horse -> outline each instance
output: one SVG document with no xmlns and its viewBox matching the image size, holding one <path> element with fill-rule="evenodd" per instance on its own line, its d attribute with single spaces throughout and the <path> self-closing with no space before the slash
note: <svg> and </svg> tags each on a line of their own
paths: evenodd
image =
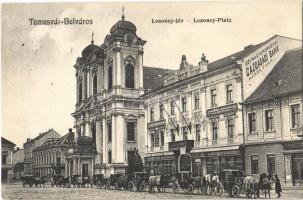
<svg viewBox="0 0 303 200">
<path fill-rule="evenodd" d="M 157 187 L 159 193 L 160 191 L 161 193 L 161 189 L 162 187 L 162 192 L 166 191 L 165 190 L 165 188 L 164 175 L 159 175 L 155 176 L 150 176 L 149 179 L 149 193 L 155 193 L 154 191 L 154 187 Z"/>
<path fill-rule="evenodd" d="M 259 175 L 256 175 L 252 176 L 246 176 L 243 180 L 243 184 L 247 199 L 248 198 L 250 198 L 253 194 L 255 198 L 257 195 L 258 197 L 258 192 L 257 192 L 259 187 L 260 177 Z"/>
<path fill-rule="evenodd" d="M 273 182 L 273 180 L 272 176 L 267 176 L 266 173 L 264 173 L 260 175 L 260 179 L 258 185 L 257 196 L 259 199 L 260 191 L 261 189 L 265 194 L 265 199 L 267 196 L 267 191 L 269 195 L 269 199 L 270 198 L 271 182 L 272 180 Z"/>
<path fill-rule="evenodd" d="M 216 184 L 220 182 L 219 179 L 219 175 L 210 174 L 206 174 L 203 178 L 201 183 L 202 187 L 201 188 L 202 192 L 204 191 L 205 194 L 211 194 L 213 193 L 215 188 L 214 187 Z"/>
<path fill-rule="evenodd" d="M 45 187 L 45 183 L 47 182 L 44 176 L 40 177 L 35 177 L 34 179 L 34 183 L 36 187 L 39 187 L 37 186 L 42 187 L 42 184 L 44 188 Z"/>
</svg>

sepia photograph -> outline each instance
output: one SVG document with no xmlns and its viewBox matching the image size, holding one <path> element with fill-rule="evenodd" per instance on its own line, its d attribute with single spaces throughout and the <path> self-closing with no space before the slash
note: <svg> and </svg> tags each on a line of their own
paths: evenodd
<svg viewBox="0 0 303 200">
<path fill-rule="evenodd" d="M 267 199 L 303 199 L 303 121 L 302 0 L 261 1 L 257 0 L 247 1 L 169 1 L 27 2 L 1 2 L 1 123 L 1 198 L 5 200 L 26 199 L 116 199 Z"/>
</svg>

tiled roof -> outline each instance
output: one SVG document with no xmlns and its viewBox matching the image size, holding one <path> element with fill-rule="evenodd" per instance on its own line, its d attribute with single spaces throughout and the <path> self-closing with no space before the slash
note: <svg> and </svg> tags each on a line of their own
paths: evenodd
<svg viewBox="0 0 303 200">
<path fill-rule="evenodd" d="M 47 149 L 49 148 L 56 147 L 67 144 L 71 143 L 73 140 L 73 135 L 74 133 L 72 132 L 70 132 L 66 134 L 60 138 L 54 138 L 51 140 L 49 140 L 44 143 L 40 146 L 35 148 L 34 151 L 35 151 L 43 149 Z"/>
<path fill-rule="evenodd" d="M 271 72 L 268 75 L 262 83 L 245 101 L 245 103 L 257 101 L 272 98 L 286 94 L 303 90 L 302 81 L 302 48 L 296 49 L 287 51 Z"/>
<path fill-rule="evenodd" d="M 12 147 L 16 146 L 14 143 L 8 140 L 3 137 L 1 137 L 1 144 L 8 144 L 14 146 Z"/>
<path fill-rule="evenodd" d="M 41 138 L 45 135 L 52 131 L 57 132 L 53 129 L 49 129 L 48 131 L 41 133 L 39 133 L 39 135 L 31 140 L 31 142 L 33 142 Z"/>
<path fill-rule="evenodd" d="M 167 69 L 163 68 L 159 68 L 151 67 L 144 66 L 143 69 L 144 85 L 144 89 L 147 90 L 149 89 L 154 90 L 164 86 L 164 78 L 166 74 L 166 73 L 171 74 L 175 72 L 175 70 Z"/>
</svg>

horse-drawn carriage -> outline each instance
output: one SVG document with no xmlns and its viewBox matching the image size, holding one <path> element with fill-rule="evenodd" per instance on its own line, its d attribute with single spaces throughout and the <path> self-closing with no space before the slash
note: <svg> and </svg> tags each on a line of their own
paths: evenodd
<svg viewBox="0 0 303 200">
<path fill-rule="evenodd" d="M 72 175 L 71 178 L 71 185 L 73 185 L 73 187 L 81 187 L 92 186 L 92 184 L 90 178 L 90 177 L 78 175 Z"/>
<path fill-rule="evenodd" d="M 142 192 L 146 190 L 149 186 L 149 182 L 148 184 L 149 178 L 149 174 L 146 172 L 134 172 L 131 178 L 128 183 L 128 190 L 131 191 L 137 191 Z"/>
<path fill-rule="evenodd" d="M 195 184 L 190 172 L 182 172 L 178 174 L 177 180 L 173 183 L 172 188 L 172 189 L 174 193 L 178 193 L 180 190 L 181 189 L 186 193 L 193 193 L 194 187 Z"/>
<path fill-rule="evenodd" d="M 236 198 L 239 198 L 241 194 L 245 194 L 246 198 L 250 198 L 253 196 L 259 198 L 260 196 L 260 192 L 266 195 L 269 191 L 271 186 L 270 185 L 270 181 L 266 182 L 266 184 L 264 180 L 268 179 L 267 175 L 264 173 L 260 175 L 256 174 L 254 175 L 244 176 L 244 173 L 240 171 L 236 170 L 227 170 L 223 171 L 224 175 L 224 179 L 223 181 L 225 189 L 228 191 L 230 195 Z"/>
<path fill-rule="evenodd" d="M 233 169 L 226 169 L 222 171 L 220 175 L 220 180 L 222 183 L 224 188 L 230 195 L 231 196 L 239 196 L 238 193 L 240 193 L 241 190 L 243 185 L 244 174 L 242 171 Z"/>
<path fill-rule="evenodd" d="M 23 187 L 26 187 L 27 184 L 30 188 L 31 187 L 34 185 L 37 187 L 40 186 L 38 187 L 44 186 L 45 188 L 46 179 L 43 175 L 43 177 L 37 177 L 30 175 L 25 175 L 25 176 L 21 178 L 22 183 Z"/>
<path fill-rule="evenodd" d="M 50 182 L 51 180 L 51 186 L 54 187 L 54 186 L 59 187 L 68 187 L 70 186 L 69 182 L 69 178 L 67 176 L 66 178 L 62 175 L 55 174 L 51 177 Z"/>
<path fill-rule="evenodd" d="M 119 177 L 123 176 L 123 174 L 112 174 L 107 178 L 105 188 L 108 189 L 118 189 L 117 186 L 118 181 Z"/>
<path fill-rule="evenodd" d="M 106 184 L 107 180 L 104 176 L 104 174 L 96 174 L 98 175 L 93 175 L 92 182 L 92 184 L 96 186 L 96 187 L 101 189 L 102 187 L 102 189 L 106 188 Z"/>
</svg>

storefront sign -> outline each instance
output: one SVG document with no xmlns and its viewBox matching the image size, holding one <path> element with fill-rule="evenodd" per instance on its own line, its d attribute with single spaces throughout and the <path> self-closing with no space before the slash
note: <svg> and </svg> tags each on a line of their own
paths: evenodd
<svg viewBox="0 0 303 200">
<path fill-rule="evenodd" d="M 301 41 L 293 39 L 283 37 L 279 36 L 274 37 L 242 59 L 243 77 L 243 84 L 244 88 L 243 91 L 244 95 L 244 99 L 251 95 L 258 86 L 263 82 L 267 75 L 271 72 L 274 67 L 283 56 L 287 50 L 299 47 L 301 45 Z"/>
<path fill-rule="evenodd" d="M 193 148 L 194 144 L 194 140 L 180 140 L 182 141 L 169 142 L 169 150 L 180 150 L 181 147 L 185 147 L 185 149 L 189 149 Z"/>
<path fill-rule="evenodd" d="M 228 151 L 222 151 L 206 152 L 205 155 L 208 156 L 217 156 L 232 155 L 239 155 L 240 153 L 240 151 L 238 150 L 230 150 Z"/>
<path fill-rule="evenodd" d="M 180 155 L 178 161 L 179 168 L 179 172 L 191 172 L 192 170 L 192 160 L 190 154 L 183 154 L 185 155 Z"/>
</svg>

